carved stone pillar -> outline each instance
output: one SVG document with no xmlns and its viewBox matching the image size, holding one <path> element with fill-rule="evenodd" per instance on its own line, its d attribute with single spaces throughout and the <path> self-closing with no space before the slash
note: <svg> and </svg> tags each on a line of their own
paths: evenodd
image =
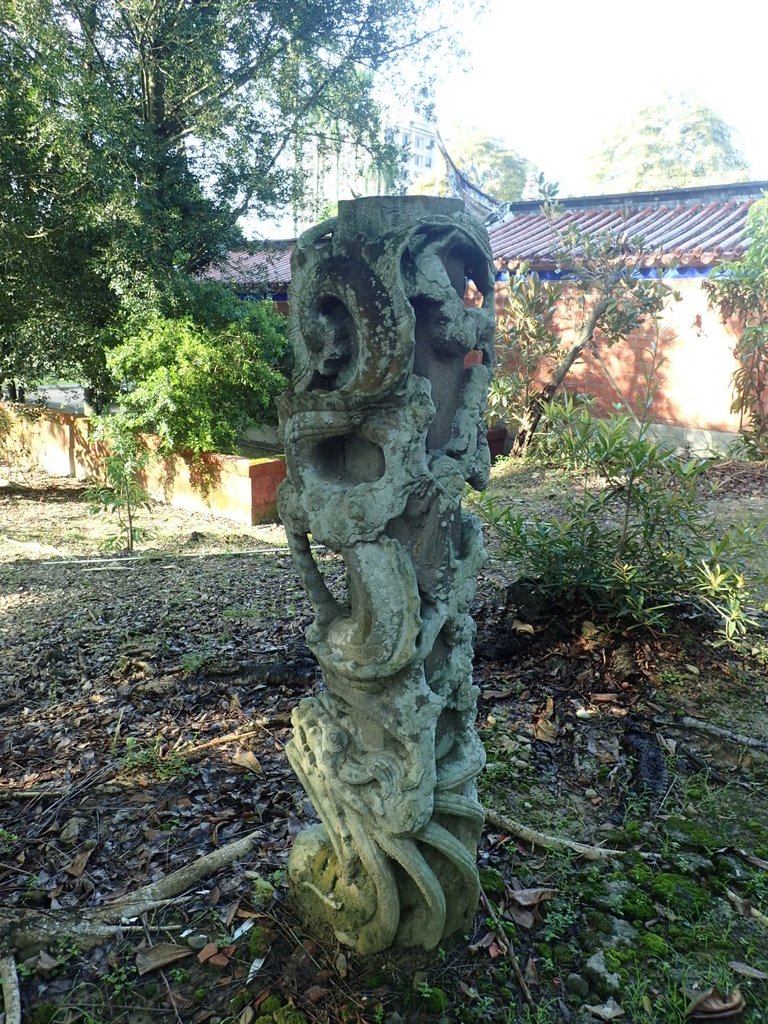
<svg viewBox="0 0 768 1024">
<path fill-rule="evenodd" d="M 300 833 L 289 858 L 289 874 L 300 909 L 310 921 L 331 928 L 339 941 L 365 954 L 394 946 L 432 948 L 472 923 L 479 893 L 475 855 L 484 817 L 474 785 L 485 755 L 474 727 L 477 694 L 471 671 L 474 624 L 467 613 L 484 553 L 479 523 L 459 507 L 464 485 L 486 486 L 490 461 L 482 416 L 492 367 L 494 334 L 494 275 L 486 232 L 458 201 L 408 196 L 363 199 L 339 203 L 339 216 L 306 232 L 297 243 L 292 262 L 291 333 L 295 356 L 293 390 L 279 403 L 288 473 L 278 497 L 292 553 L 317 615 L 306 636 L 320 664 L 325 686 L 318 696 L 303 699 L 293 714 L 294 733 L 286 751 L 323 824 Z M 343 556 L 348 593 L 332 595 L 311 554 L 309 536 Z M 483 295 L 483 308 L 465 309 L 463 298 L 468 277 Z"/>
</svg>

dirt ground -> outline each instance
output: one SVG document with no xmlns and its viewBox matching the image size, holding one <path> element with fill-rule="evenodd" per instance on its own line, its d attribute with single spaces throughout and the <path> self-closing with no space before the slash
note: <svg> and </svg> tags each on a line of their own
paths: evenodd
<svg viewBox="0 0 768 1024">
<path fill-rule="evenodd" d="M 109 940 L 91 948 L 74 933 L 31 944 L 17 956 L 24 1022 L 296 1024 L 327 1021 L 573 1024 L 616 1019 L 642 1024 L 732 1019 L 754 1024 L 768 1020 L 768 642 L 759 631 L 739 653 L 730 653 L 692 627 L 674 636 L 617 632 L 580 614 L 547 607 L 530 588 L 514 583 L 514 568 L 492 560 L 478 582 L 475 680 L 481 692 L 478 726 L 489 756 L 480 789 L 489 815 L 480 853 L 485 902 L 472 934 L 430 957 L 359 959 L 328 940 L 308 936 L 292 915 L 283 872 L 293 836 L 315 816 L 284 756 L 292 707 L 321 682 L 302 635 L 312 616 L 278 525 L 252 529 L 155 505 L 142 516 L 146 534 L 134 559 L 103 556 L 116 524 L 103 513 L 92 515 L 81 485 L 31 476 L 0 487 L 0 922 L 33 910 L 73 920 L 238 840 L 248 841 L 247 853 L 193 884 L 173 902 L 130 917 Z M 725 464 L 711 514 L 722 524 L 765 513 L 768 469 Z M 545 470 L 501 471 L 493 484 L 505 500 L 554 509 L 559 488 Z M 618 853 L 593 861 L 551 837 L 608 847 Z M 341 585 L 344 567 L 329 553 L 317 552 L 327 576 Z M 513 826 L 520 823 L 546 835 L 532 838 Z"/>
</svg>

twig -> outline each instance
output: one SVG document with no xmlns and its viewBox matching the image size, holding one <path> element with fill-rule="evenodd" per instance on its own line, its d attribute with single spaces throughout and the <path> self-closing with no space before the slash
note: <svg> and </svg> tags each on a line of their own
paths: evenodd
<svg viewBox="0 0 768 1024">
<path fill-rule="evenodd" d="M 588 860 L 599 860 L 623 856 L 626 851 L 585 844 L 564 838 L 547 834 L 531 828 L 490 808 L 485 808 L 485 818 L 486 822 L 536 846 L 555 851 L 569 850 Z M 656 855 L 652 853 L 643 851 L 636 851 L 642 859 L 654 859 Z"/>
<path fill-rule="evenodd" d="M 0 956 L 0 987 L 2 992 L 5 1014 L 5 1024 L 21 1024 L 21 1003 L 17 972 L 14 957 L 9 955 Z"/>
<path fill-rule="evenodd" d="M 535 1007 L 535 1002 L 520 966 L 512 941 L 507 934 L 484 890 L 481 887 L 481 899 L 484 907 L 491 917 L 495 925 L 497 938 L 504 947 L 506 955 L 510 961 L 521 991 L 526 1002 L 531 1008 Z"/>
<path fill-rule="evenodd" d="M 72 787 L 52 787 L 50 788 L 38 788 L 22 789 L 0 788 L 0 802 L 9 802 L 15 800 L 21 800 L 63 796 L 70 792 Z"/>
<path fill-rule="evenodd" d="M 196 745 L 185 745 L 175 748 L 175 752 L 186 758 L 194 757 L 199 753 L 210 748 L 252 737 L 259 730 L 269 733 L 268 729 L 259 723 L 254 721 L 248 729 L 230 733 L 215 738 Z"/>
<path fill-rule="evenodd" d="M 720 738 L 726 739 L 753 749 L 768 751 L 768 741 L 759 739 L 735 732 L 690 716 L 682 716 L 678 718 L 669 718 L 662 716 L 656 716 L 653 720 L 655 724 L 686 729 L 691 729 L 711 734 Z"/>
<path fill-rule="evenodd" d="M 0 928 L 18 948 L 44 945 L 65 933 L 80 939 L 80 946 L 94 946 L 113 937 L 125 925 L 145 912 L 159 908 L 179 898 L 185 891 L 194 887 L 204 878 L 250 852 L 261 836 L 261 830 L 255 830 L 242 838 L 201 857 L 153 883 L 111 901 L 95 911 L 88 913 L 81 910 L 48 912 L 22 909 L 0 909 Z"/>
</svg>

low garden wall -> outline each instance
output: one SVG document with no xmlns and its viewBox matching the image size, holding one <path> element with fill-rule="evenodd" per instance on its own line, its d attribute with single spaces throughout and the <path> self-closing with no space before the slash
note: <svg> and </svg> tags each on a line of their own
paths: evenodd
<svg viewBox="0 0 768 1024">
<path fill-rule="evenodd" d="M 149 435 L 143 439 L 153 456 L 138 480 L 153 498 L 176 507 L 218 515 L 249 525 L 277 520 L 276 488 L 285 476 L 284 458 L 277 456 L 256 459 L 212 453 L 194 457 L 181 455 L 161 456 L 157 454 L 158 438 Z M 92 440 L 90 420 L 84 416 L 18 404 L 0 403 L 9 428 L 8 445 L 14 460 L 23 460 L 53 476 L 66 476 L 85 481 L 103 479 L 103 460 L 107 452 L 103 445 Z"/>
</svg>

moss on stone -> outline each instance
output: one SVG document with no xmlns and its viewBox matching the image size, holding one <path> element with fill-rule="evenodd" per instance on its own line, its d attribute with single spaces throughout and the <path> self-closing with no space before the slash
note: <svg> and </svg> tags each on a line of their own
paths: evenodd
<svg viewBox="0 0 768 1024">
<path fill-rule="evenodd" d="M 645 864 L 641 862 L 627 870 L 626 875 L 631 881 L 640 886 L 649 884 L 654 879 L 654 871 Z"/>
<path fill-rule="evenodd" d="M 503 895 L 505 886 L 502 874 L 497 869 L 488 867 L 480 870 L 479 875 L 481 885 L 487 895 Z"/>
<path fill-rule="evenodd" d="M 665 830 L 668 836 L 693 846 L 709 851 L 714 851 L 728 844 L 724 837 L 714 833 L 698 821 L 694 822 L 680 816 L 672 816 L 665 821 Z"/>
<path fill-rule="evenodd" d="M 302 1012 L 291 1006 L 285 1006 L 275 1012 L 273 1016 L 275 1024 L 306 1024 L 306 1017 Z"/>
<path fill-rule="evenodd" d="M 647 932 L 640 935 L 638 939 L 638 952 L 651 957 L 665 958 L 669 953 L 669 946 L 666 940 L 661 936 L 652 932 Z"/>
<path fill-rule="evenodd" d="M 611 933 L 612 929 L 611 920 L 609 915 L 601 911 L 590 909 L 585 916 L 586 923 L 591 930 L 606 935 Z"/>
<path fill-rule="evenodd" d="M 249 952 L 251 957 L 260 957 L 266 954 L 270 946 L 266 931 L 262 926 L 255 925 L 249 932 L 248 943 Z"/>
<path fill-rule="evenodd" d="M 568 945 L 564 943 L 557 943 L 552 948 L 552 956 L 553 962 L 561 966 L 565 966 L 573 964 L 575 960 L 575 951 Z"/>
<path fill-rule="evenodd" d="M 621 914 L 630 921 L 645 921 L 653 917 L 655 912 L 653 903 L 649 897 L 639 889 L 633 889 L 622 898 L 619 909 Z"/>
<path fill-rule="evenodd" d="M 674 911 L 684 916 L 702 911 L 710 901 L 711 897 L 707 891 L 687 877 L 678 873 L 667 872 L 658 874 L 652 883 L 651 890 L 654 896 Z"/>
</svg>

